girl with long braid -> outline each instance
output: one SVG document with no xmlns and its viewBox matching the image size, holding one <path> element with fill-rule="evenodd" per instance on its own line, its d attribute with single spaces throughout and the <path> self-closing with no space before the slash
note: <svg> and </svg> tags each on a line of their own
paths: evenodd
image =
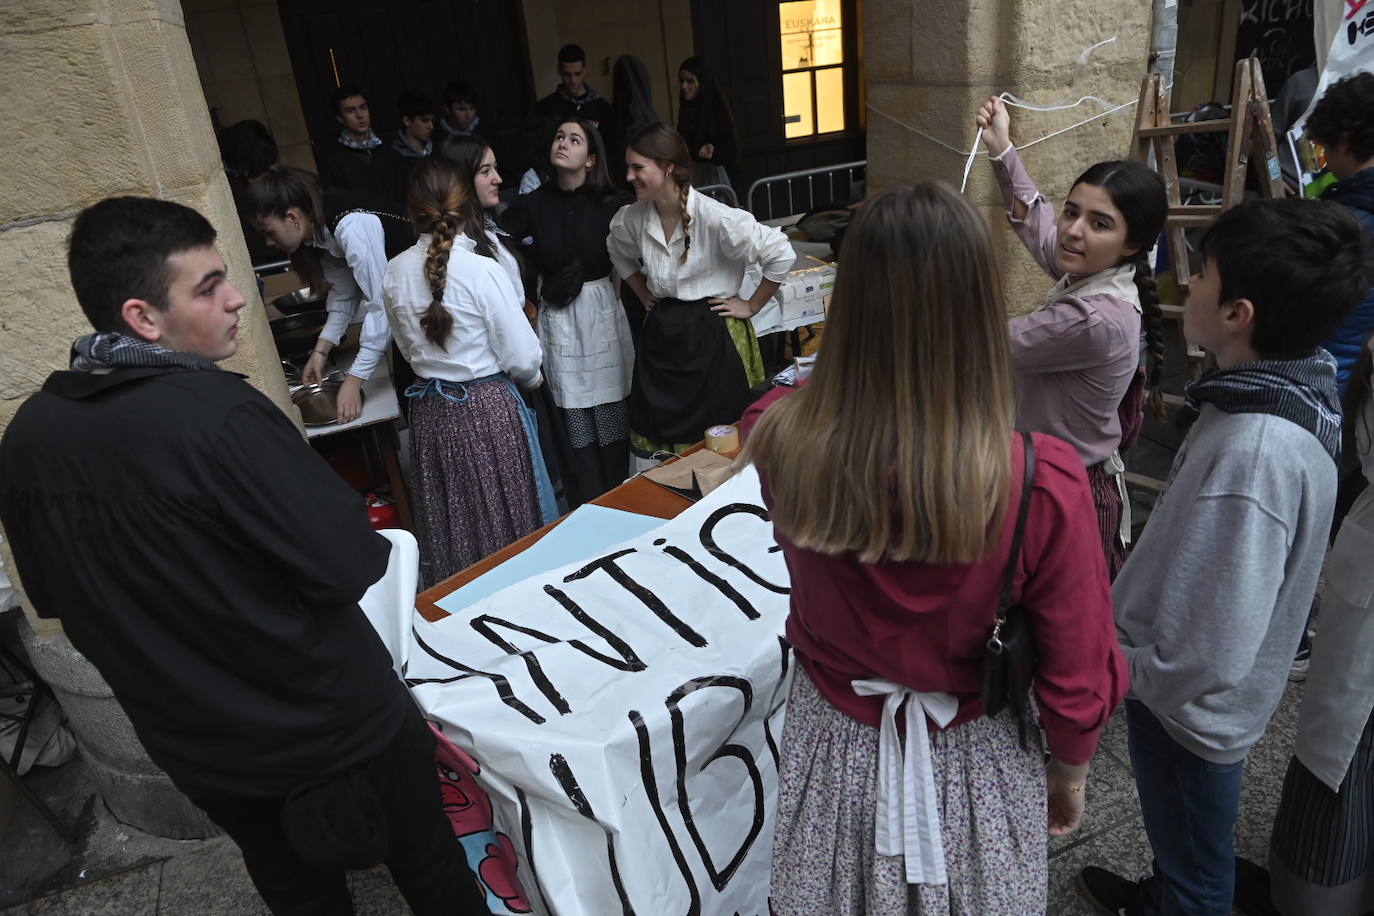
<svg viewBox="0 0 1374 916">
<path fill-rule="evenodd" d="M 1142 162 L 1120 161 L 1099 162 L 1076 179 L 1059 215 L 1033 184 L 1009 138 L 1010 116 L 1002 100 L 993 96 L 980 109 L 976 117 L 1006 203 L 1010 224 L 1037 262 L 1057 282 L 1038 309 L 1009 322 L 1019 430 L 1050 433 L 1074 445 L 1085 464 L 1096 508 L 1109 575 L 1114 579 L 1125 560 L 1131 527 L 1120 453 L 1140 431 L 1144 388 L 1157 389 L 1164 356 L 1159 304 L 1147 257 L 1163 226 L 1168 204 L 1162 178 Z M 1151 369 L 1148 380 L 1141 366 L 1140 342 L 1143 324 Z"/>
<path fill-rule="evenodd" d="M 762 360 L 750 319 L 770 299 L 796 259 L 789 241 L 779 229 L 760 225 L 748 211 L 732 208 L 691 189 L 691 155 L 682 137 L 670 127 L 658 122 L 644 127 L 631 138 L 626 155 L 628 179 L 637 201 L 618 212 L 611 222 L 607 246 L 613 266 L 645 306 L 648 314 L 639 340 L 629 405 L 632 450 L 641 461 L 660 451 L 679 451 L 701 440 L 709 426 L 736 422 L 750 402 L 750 388 L 763 380 Z M 755 261 L 762 264 L 764 278 L 748 301 L 739 296 L 746 268 Z"/>
<path fill-rule="evenodd" d="M 478 254 L 468 232 L 471 203 L 463 177 L 453 164 L 439 157 L 423 160 L 410 176 L 407 199 L 409 213 L 420 235 L 416 243 L 387 264 L 382 300 L 397 344 L 418 376 L 409 390 L 412 476 L 418 499 L 422 578 L 426 588 L 542 526 L 557 515 L 531 415 L 516 387 L 534 388 L 541 384 L 542 349 L 522 310 L 523 295 L 497 260 Z"/>
</svg>

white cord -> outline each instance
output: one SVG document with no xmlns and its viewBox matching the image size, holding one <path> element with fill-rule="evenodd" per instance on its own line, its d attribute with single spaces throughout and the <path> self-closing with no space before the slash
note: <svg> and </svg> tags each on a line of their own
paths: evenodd
<svg viewBox="0 0 1374 916">
<path fill-rule="evenodd" d="M 965 192 L 971 171 L 975 160 L 979 151 L 979 144 L 983 136 L 984 128 L 979 127 L 977 131 L 963 171 L 960 189 L 961 194 Z"/>
<path fill-rule="evenodd" d="M 1114 106 L 1110 102 L 1094 96 L 1083 96 L 1075 101 L 1040 105 L 1030 104 L 1007 91 L 998 96 L 1008 105 L 1030 111 L 1055 111 L 1076 108 L 1088 102 L 1095 102 L 1106 109 L 1098 114 L 1019 146 L 1018 150 L 1025 149 L 1134 105 L 1139 101 L 1134 100 Z M 979 147 L 983 134 L 983 128 L 978 128 L 971 147 L 967 150 L 960 149 L 868 103 L 867 109 L 959 156 L 966 157 L 960 188 L 961 193 L 965 192 L 973 164 L 979 154 L 987 155 Z M 1118 41 L 1115 35 L 1087 47 L 1078 55 L 1077 64 L 1080 69 L 1086 65 L 1092 53 L 1102 46 Z"/>
</svg>

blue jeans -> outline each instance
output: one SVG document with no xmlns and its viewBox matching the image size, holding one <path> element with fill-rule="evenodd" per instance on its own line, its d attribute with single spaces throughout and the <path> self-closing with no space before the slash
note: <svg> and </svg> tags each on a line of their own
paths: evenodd
<svg viewBox="0 0 1374 916">
<path fill-rule="evenodd" d="M 1153 877 L 1144 880 L 1140 897 L 1128 912 L 1149 916 L 1230 916 L 1234 892 L 1234 830 L 1241 793 L 1244 760 L 1228 764 L 1213 763 L 1194 754 L 1176 742 L 1144 704 L 1127 699 L 1128 745 L 1146 830 L 1154 856 Z"/>
</svg>

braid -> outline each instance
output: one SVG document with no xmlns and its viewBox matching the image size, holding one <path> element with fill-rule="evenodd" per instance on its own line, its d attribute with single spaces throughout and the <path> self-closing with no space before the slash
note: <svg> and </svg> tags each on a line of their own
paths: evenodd
<svg viewBox="0 0 1374 916">
<path fill-rule="evenodd" d="M 447 280 L 447 264 L 461 218 L 456 213 L 444 213 L 429 227 L 433 237 L 428 249 L 424 269 L 431 293 L 432 299 L 420 323 L 428 340 L 446 351 L 446 342 L 453 326 L 453 317 L 443 305 L 443 296 Z"/>
<path fill-rule="evenodd" d="M 1134 280 L 1141 306 L 1146 341 L 1147 369 L 1146 384 L 1151 410 L 1157 419 L 1164 420 L 1164 407 L 1160 387 L 1165 359 L 1165 352 L 1162 321 L 1163 315 L 1160 305 L 1156 282 L 1150 268 L 1147 251 L 1143 250 L 1129 261 L 1135 266 Z"/>
<path fill-rule="evenodd" d="M 690 185 L 688 181 L 681 181 L 677 185 L 681 223 L 684 235 L 684 250 L 679 260 L 680 263 L 685 263 L 691 245 L 690 230 L 691 218 L 688 211 L 688 204 Z"/>
</svg>

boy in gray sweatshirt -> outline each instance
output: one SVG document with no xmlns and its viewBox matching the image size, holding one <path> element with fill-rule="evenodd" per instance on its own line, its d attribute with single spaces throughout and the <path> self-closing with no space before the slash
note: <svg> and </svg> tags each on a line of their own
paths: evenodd
<svg viewBox="0 0 1374 916">
<path fill-rule="evenodd" d="M 1131 761 L 1154 861 L 1153 875 L 1135 883 L 1091 866 L 1079 874 L 1079 891 L 1103 913 L 1225 915 L 1231 911 L 1234 879 L 1234 833 L 1244 760 L 1282 697 L 1291 660 L 1303 630 L 1324 555 L 1336 489 L 1341 420 L 1333 358 L 1319 346 L 1368 289 L 1366 254 L 1358 225 L 1341 207 L 1323 202 L 1292 199 L 1245 202 L 1221 215 L 1202 241 L 1203 269 L 1191 278 L 1183 323 L 1185 338 L 1213 353 L 1218 365 L 1186 388 L 1189 412 L 1196 417 L 1144 533 L 1113 586 L 1116 623 L 1132 682 L 1126 703 Z"/>
</svg>

